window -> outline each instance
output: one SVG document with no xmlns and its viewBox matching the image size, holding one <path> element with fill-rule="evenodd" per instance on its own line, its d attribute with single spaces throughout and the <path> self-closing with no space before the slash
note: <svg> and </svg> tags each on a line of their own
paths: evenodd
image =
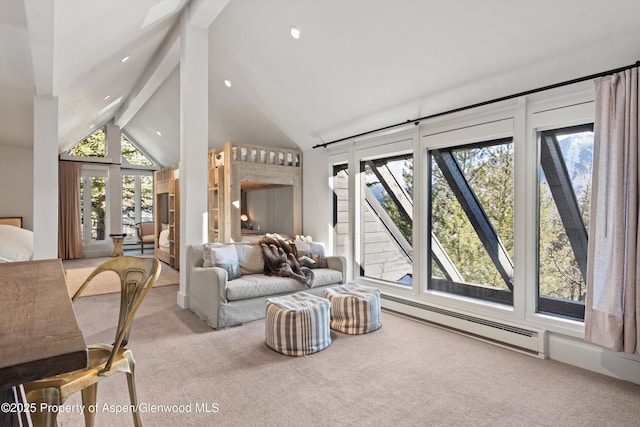
<svg viewBox="0 0 640 427">
<path fill-rule="evenodd" d="M 121 134 L 121 147 L 122 157 L 130 164 L 136 166 L 152 166 L 155 164 L 146 156 L 132 143 L 129 140 L 124 134 Z"/>
<path fill-rule="evenodd" d="M 106 157 L 106 135 L 104 129 L 100 128 L 86 138 L 75 145 L 69 150 L 68 155 L 76 157 Z"/>
<path fill-rule="evenodd" d="M 430 167 L 429 179 L 430 195 L 430 246 L 428 266 L 429 270 L 429 289 L 505 304 L 513 304 L 513 197 L 514 193 L 513 144 L 510 138 L 470 145 L 439 149 L 429 151 Z"/>
<path fill-rule="evenodd" d="M 106 176 L 95 176 L 99 174 L 90 172 L 86 173 L 83 171 L 80 183 L 80 187 L 81 199 L 80 204 L 82 223 L 81 228 L 82 238 L 84 243 L 88 243 L 96 241 L 104 241 L 107 233 L 105 220 L 107 211 L 106 206 L 107 182 Z"/>
<path fill-rule="evenodd" d="M 541 132 L 539 140 L 540 156 L 538 217 L 538 286 L 537 311 L 566 316 L 571 318 L 584 319 L 585 284 L 591 183 L 593 160 L 593 124 L 553 130 Z"/>
<path fill-rule="evenodd" d="M 128 240 L 137 240 L 136 233 L 135 224 L 141 222 L 153 221 L 153 177 L 150 172 L 136 171 L 123 171 L 122 180 L 122 215 L 123 233 L 127 234 Z"/>
<path fill-rule="evenodd" d="M 361 235 L 362 253 L 360 265 L 360 275 L 366 277 L 412 286 L 413 256 L 412 240 L 413 218 L 413 158 L 411 154 L 360 161 L 361 191 Z"/>
</svg>

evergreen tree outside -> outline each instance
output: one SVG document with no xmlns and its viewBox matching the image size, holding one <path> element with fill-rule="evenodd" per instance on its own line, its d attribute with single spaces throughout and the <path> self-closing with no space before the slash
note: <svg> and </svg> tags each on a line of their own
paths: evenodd
<svg viewBox="0 0 640 427">
<path fill-rule="evenodd" d="M 153 162 L 148 159 L 137 147 L 130 142 L 126 136 L 122 134 L 121 137 L 121 149 L 122 157 L 126 159 L 129 163 L 133 165 L 146 166 L 154 166 Z"/>
<path fill-rule="evenodd" d="M 82 157 L 106 157 L 106 135 L 103 128 L 97 130 L 80 142 L 75 145 L 68 151 L 71 156 Z"/>
<path fill-rule="evenodd" d="M 440 242 L 447 254 L 467 283 L 500 288 L 508 288 L 487 252 L 483 244 L 434 159 L 432 159 L 431 193 L 432 197 L 432 232 Z M 463 174 L 475 193 L 490 222 L 512 260 L 513 257 L 513 143 L 508 143 L 479 147 L 454 149 L 454 154 Z M 432 260 L 432 274 L 444 276 L 438 268 L 436 262 Z"/>
<path fill-rule="evenodd" d="M 103 177 L 87 177 L 87 179 L 83 179 L 81 190 L 83 195 L 86 190 L 87 181 L 89 181 L 91 202 L 90 206 L 91 212 L 91 233 L 89 237 L 84 234 L 87 232 L 83 224 L 83 239 L 98 240 L 105 240 L 105 234 L 106 186 L 106 179 Z M 106 157 L 106 135 L 103 128 L 97 130 L 69 150 L 69 155 L 79 157 Z M 81 215 L 84 215 L 84 210 L 86 207 L 83 202 L 81 205 Z"/>
<path fill-rule="evenodd" d="M 136 176 L 140 181 L 140 216 L 142 221 L 153 221 L 153 175 L 128 174 L 123 170 L 122 181 L 122 193 L 123 199 L 122 206 L 123 230 L 126 234 L 135 235 L 134 229 L 136 202 L 135 186 Z M 103 177 L 85 177 L 81 184 L 81 191 L 84 195 L 84 186 L 89 185 L 91 189 L 91 231 L 90 240 L 104 240 L 106 232 L 105 218 L 106 212 L 106 199 L 107 179 Z M 86 138 L 75 145 L 69 151 L 70 156 L 90 158 L 106 156 L 106 131 L 101 127 Z M 130 164 L 138 166 L 153 166 L 154 164 L 132 143 L 121 133 L 121 154 Z M 81 215 L 84 211 L 84 201 L 81 201 Z M 86 231 L 83 223 L 83 236 Z M 86 235 L 85 240 L 90 237 Z"/>
<path fill-rule="evenodd" d="M 540 295 L 580 302 L 584 302 L 586 295 L 586 284 L 579 267 L 564 226 L 541 166 L 540 171 L 539 198 L 539 225 L 538 236 L 539 258 L 538 283 Z M 589 216 L 591 196 L 591 181 L 593 161 L 593 132 L 566 133 L 558 142 L 563 162 L 566 167 L 579 208 L 585 229 L 589 229 Z"/>
</svg>

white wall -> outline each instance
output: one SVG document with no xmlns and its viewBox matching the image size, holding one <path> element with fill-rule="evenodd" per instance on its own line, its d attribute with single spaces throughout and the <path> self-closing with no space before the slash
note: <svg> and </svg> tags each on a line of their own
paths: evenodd
<svg viewBox="0 0 640 427">
<path fill-rule="evenodd" d="M 324 242 L 328 253 L 333 253 L 333 247 L 332 243 L 333 235 L 332 231 L 333 211 L 333 200 L 331 188 L 329 186 L 329 178 L 330 167 L 328 164 L 328 158 L 325 148 L 307 150 L 303 152 L 303 235 L 307 236 L 311 236 L 314 241 L 320 242 Z"/>
<path fill-rule="evenodd" d="M 33 149 L 5 146 L 0 146 L 0 190 L 0 216 L 23 216 L 23 227 L 31 231 L 33 227 Z"/>
</svg>

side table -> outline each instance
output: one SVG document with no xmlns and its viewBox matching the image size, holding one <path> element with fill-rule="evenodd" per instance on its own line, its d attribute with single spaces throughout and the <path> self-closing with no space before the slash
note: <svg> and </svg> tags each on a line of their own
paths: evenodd
<svg viewBox="0 0 640 427">
<path fill-rule="evenodd" d="M 124 239 L 127 235 L 123 233 L 119 233 L 121 234 L 112 234 L 108 235 L 112 238 L 112 240 L 114 247 L 112 253 L 112 257 L 124 256 L 123 249 L 123 243 Z"/>
</svg>

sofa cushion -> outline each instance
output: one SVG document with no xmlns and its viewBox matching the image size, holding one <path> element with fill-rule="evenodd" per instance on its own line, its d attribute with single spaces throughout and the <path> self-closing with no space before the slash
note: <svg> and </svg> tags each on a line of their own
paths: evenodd
<svg viewBox="0 0 640 427">
<path fill-rule="evenodd" d="M 210 263 L 214 266 L 222 268 L 227 271 L 228 280 L 233 280 L 239 278 L 241 274 L 238 256 L 235 245 L 215 244 L 211 244 L 208 251 L 206 249 L 203 253 L 203 258 L 205 258 L 205 263 Z M 210 261 L 207 261 L 206 253 L 209 252 L 209 257 Z"/>
<path fill-rule="evenodd" d="M 244 275 L 237 279 L 227 282 L 227 299 L 231 301 L 254 298 L 298 291 L 308 289 L 304 284 L 293 278 L 277 276 L 269 276 L 262 274 L 252 274 L 248 275 Z M 314 278 L 310 286 L 311 288 L 324 286 L 332 284 L 340 284 L 342 281 L 342 272 L 330 269 L 316 269 L 314 272 Z"/>
<path fill-rule="evenodd" d="M 230 301 L 240 300 L 273 295 L 298 291 L 306 289 L 305 285 L 298 281 L 292 278 L 273 276 L 269 276 L 262 274 L 245 275 L 232 281 L 227 282 L 227 299 Z"/>
<path fill-rule="evenodd" d="M 255 244 L 239 243 L 235 245 L 238 256 L 241 271 L 242 275 L 263 273 L 264 269 L 264 260 L 262 250 L 260 246 Z"/>
<path fill-rule="evenodd" d="M 326 268 L 315 268 L 314 271 L 314 277 L 310 285 L 311 288 L 319 287 L 324 286 L 331 284 L 340 284 L 342 281 L 342 272 L 337 270 Z"/>
</svg>

